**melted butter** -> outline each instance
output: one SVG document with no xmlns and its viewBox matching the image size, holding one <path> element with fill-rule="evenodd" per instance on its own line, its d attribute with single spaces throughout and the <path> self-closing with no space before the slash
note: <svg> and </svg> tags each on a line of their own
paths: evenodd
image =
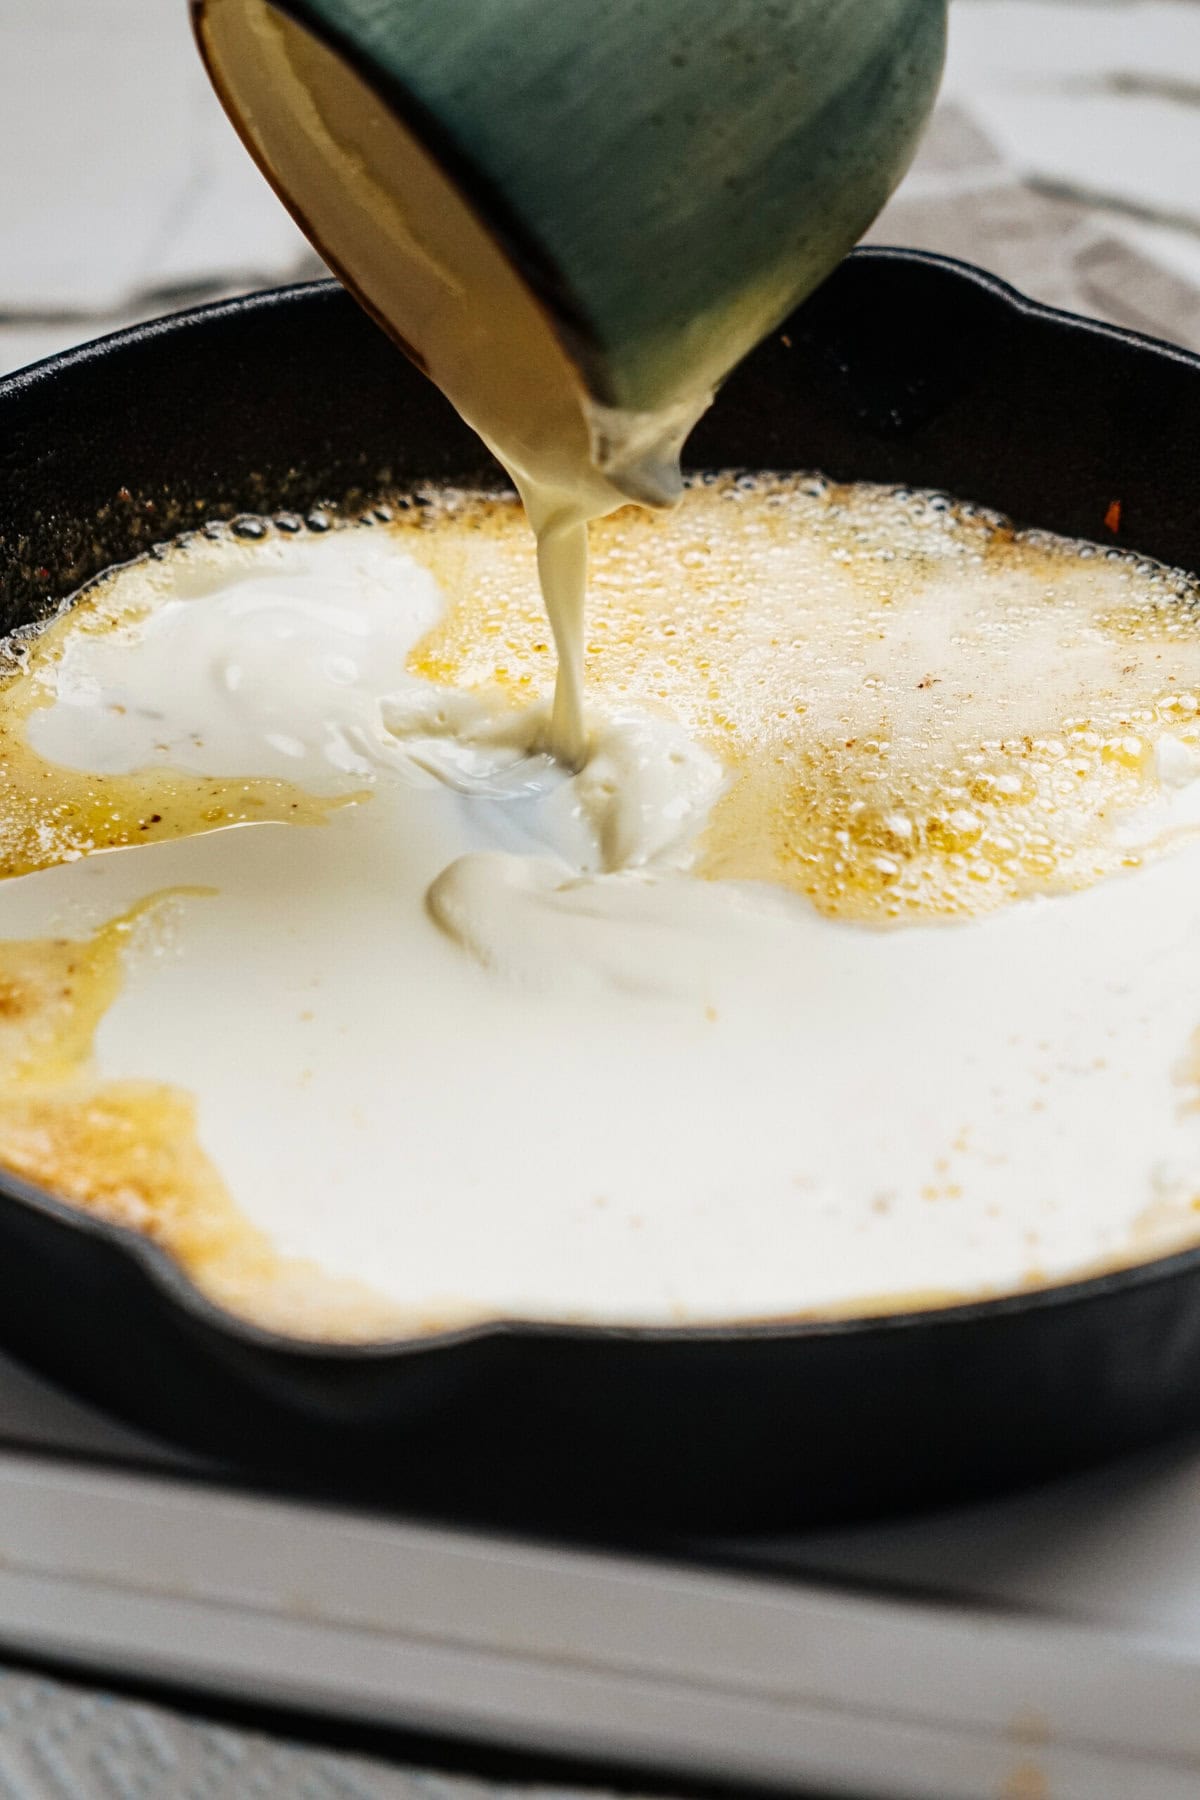
<svg viewBox="0 0 1200 1800">
<path fill-rule="evenodd" d="M 62 766 L 35 750 L 29 729 L 35 716 L 53 703 L 57 689 L 57 670 L 66 645 L 80 636 L 126 635 L 156 602 L 156 564 L 141 563 L 135 580 L 136 605 L 128 584 L 106 577 L 33 636 L 11 642 L 8 665 L 0 674 L 0 879 L 40 870 L 97 852 L 186 836 L 222 827 L 270 821 L 320 822 L 339 799 L 315 795 L 284 779 L 214 777 L 154 766 L 125 772 L 76 771 Z"/>
<path fill-rule="evenodd" d="M 98 929 L 89 939 L 55 938 L 0 942 L 0 1081 L 9 1095 L 14 1086 L 54 1086 L 73 1078 L 90 1057 L 96 1029 L 120 988 L 120 951 L 138 922 L 159 903 L 152 896 Z"/>
<path fill-rule="evenodd" d="M 184 1266 L 202 1291 L 224 1307 L 263 1324 L 318 1338 L 379 1337 L 399 1328 L 401 1314 L 363 1283 L 336 1279 L 304 1259 L 280 1257 L 265 1234 L 249 1223 L 198 1140 L 195 1101 L 185 1090 L 156 1081 L 98 1080 L 93 1067 L 94 1034 L 122 986 L 122 958 L 141 923 L 158 915 L 174 894 L 156 894 L 143 899 L 84 939 L 60 938 L 0 941 L 0 1164 L 10 1173 L 70 1201 L 100 1219 L 141 1232 Z"/>
<path fill-rule="evenodd" d="M 1189 1051 L 1200 970 L 1200 745 L 1194 584 L 1160 569 L 1035 537 L 930 499 L 781 478 L 722 479 L 690 489 L 675 515 L 637 514 L 596 528 L 599 605 L 587 637 L 586 700 L 595 724 L 587 769 L 571 778 L 534 750 L 555 682 L 533 555 L 515 502 L 451 494 L 400 507 L 395 525 L 262 541 L 195 538 L 111 578 L 58 634 L 25 729 L 68 788 L 152 765 L 147 780 L 262 779 L 283 769 L 322 803 L 362 791 L 319 831 L 219 830 L 78 860 L 0 885 L 0 1073 L 8 1066 L 0 1163 L 154 1238 L 214 1297 L 243 1315 L 301 1335 L 368 1338 L 499 1316 L 656 1323 L 843 1316 L 951 1304 L 1140 1260 L 1200 1237 L 1200 1123 Z M 1049 829 L 1055 862 L 1001 895 L 971 877 L 961 845 L 928 831 L 906 874 L 922 906 L 893 916 L 885 885 L 847 880 L 877 847 L 844 800 L 843 783 L 882 768 L 888 805 L 990 803 L 953 772 L 1010 755 L 1028 783 L 996 800 L 1019 832 Z M 161 890 L 216 889 L 203 903 L 180 902 L 170 953 L 144 958 L 132 908 Z M 797 882 L 794 853 L 816 844 L 845 858 L 846 869 Z M 809 784 L 802 830 L 776 798 L 777 781 Z M 764 783 L 763 810 L 738 802 L 739 784 Z M 42 938 L 47 916 L 66 917 L 74 935 Z"/>
<path fill-rule="evenodd" d="M 732 778 L 713 812 L 697 869 L 712 878 L 779 882 L 833 916 L 874 922 L 974 916 L 1032 894 L 1078 889 L 1156 853 L 1174 838 L 1165 813 L 1130 835 L 1115 823 L 1160 795 L 1163 755 L 1185 780 L 1200 746 L 1200 588 L 1188 578 L 1124 556 L 1111 558 L 1041 534 L 1015 535 L 1004 521 L 927 496 L 782 478 L 724 479 L 692 485 L 674 514 L 625 513 L 594 526 L 594 586 L 582 679 L 589 702 L 599 710 L 641 696 L 664 707 L 725 764 Z M 414 653 L 412 667 L 431 681 L 507 691 L 518 702 L 546 695 L 555 666 L 516 506 L 481 500 L 443 544 L 433 532 L 426 553 L 455 602 Z"/>
</svg>

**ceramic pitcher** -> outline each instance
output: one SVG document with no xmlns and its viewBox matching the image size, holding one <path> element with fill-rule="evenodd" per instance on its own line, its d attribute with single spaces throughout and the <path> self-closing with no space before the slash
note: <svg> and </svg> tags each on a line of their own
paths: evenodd
<svg viewBox="0 0 1200 1800">
<path fill-rule="evenodd" d="M 199 43 L 220 95 L 246 142 L 328 262 L 419 359 L 418 331 L 404 328 L 405 306 L 429 317 L 498 264 L 537 308 L 592 402 L 633 415 L 661 411 L 690 383 L 711 386 L 825 276 L 866 229 L 906 169 L 935 93 L 944 51 L 946 0 L 193 0 Z M 389 277 L 371 240 L 391 188 L 404 207 L 404 294 L 380 297 Z M 487 241 L 464 252 L 444 221 L 460 207 Z M 393 125 L 421 152 L 416 166 L 381 148 Z M 410 299 L 428 276 L 428 298 Z M 339 172 L 329 174 L 335 139 Z"/>
</svg>

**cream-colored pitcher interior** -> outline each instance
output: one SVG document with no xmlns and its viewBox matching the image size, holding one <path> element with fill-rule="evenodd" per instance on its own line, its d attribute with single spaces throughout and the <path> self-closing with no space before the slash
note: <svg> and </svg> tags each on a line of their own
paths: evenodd
<svg viewBox="0 0 1200 1800">
<path fill-rule="evenodd" d="M 560 678 L 550 728 L 550 747 L 567 764 L 577 767 L 587 755 L 580 670 L 587 559 L 586 522 L 634 498 L 661 505 L 678 493 L 678 449 L 711 395 L 699 391 L 660 416 L 627 415 L 594 403 L 541 306 L 463 196 L 399 119 L 343 61 L 305 30 L 261 0 L 210 0 L 199 29 L 215 83 L 253 151 L 289 204 L 303 195 L 302 225 L 359 298 L 438 385 L 514 478 L 537 536 L 543 591 L 560 659 Z"/>
</svg>

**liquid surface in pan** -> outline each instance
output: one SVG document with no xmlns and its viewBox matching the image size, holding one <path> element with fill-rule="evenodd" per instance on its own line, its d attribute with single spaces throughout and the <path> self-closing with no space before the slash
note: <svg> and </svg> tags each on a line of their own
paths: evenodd
<svg viewBox="0 0 1200 1800">
<path fill-rule="evenodd" d="M 1157 565 L 1032 533 L 939 498 L 789 476 L 698 480 L 671 515 L 631 511 L 592 527 L 593 589 L 586 647 L 587 764 L 574 776 L 539 753 L 555 672 L 528 536 L 515 498 L 428 492 L 381 515 L 314 533 L 293 520 L 214 528 L 106 577 L 38 635 L 14 644 L 0 699 L 0 1166 L 157 1239 L 216 1300 L 268 1326 L 313 1337 L 373 1338 L 503 1317 L 648 1324 L 711 1323 L 934 1305 L 1066 1278 L 1200 1241 L 1200 586 Z"/>
</svg>

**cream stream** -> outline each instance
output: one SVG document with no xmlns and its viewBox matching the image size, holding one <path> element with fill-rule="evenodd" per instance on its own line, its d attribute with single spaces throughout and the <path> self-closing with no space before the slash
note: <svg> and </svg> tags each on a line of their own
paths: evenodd
<svg viewBox="0 0 1200 1800">
<path fill-rule="evenodd" d="M 537 541 L 542 589 L 560 659 L 560 679 L 545 744 L 568 768 L 580 768 L 588 752 L 582 700 L 582 654 L 588 523 L 633 500 L 660 507 L 678 496 L 681 445 L 712 397 L 708 386 L 681 395 L 660 414 L 633 413 L 601 405 L 590 394 L 551 321 L 467 201 L 388 106 L 335 54 L 266 0 L 210 0 L 200 26 L 218 88 L 236 100 L 232 113 L 283 197 L 304 196 L 303 226 L 371 312 L 424 369 L 507 470 L 523 498 Z"/>
</svg>

